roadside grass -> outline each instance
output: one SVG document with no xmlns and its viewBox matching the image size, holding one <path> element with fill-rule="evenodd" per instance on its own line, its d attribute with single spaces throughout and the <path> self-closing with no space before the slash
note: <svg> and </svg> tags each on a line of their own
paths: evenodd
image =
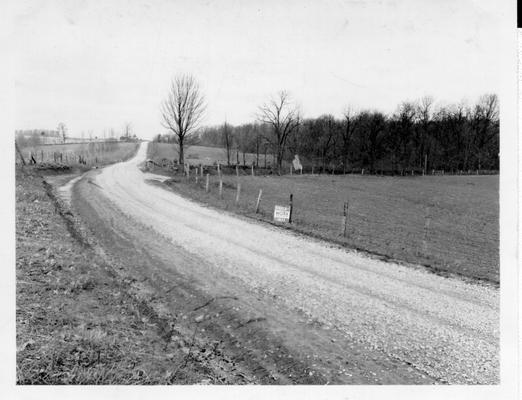
<svg viewBox="0 0 522 400">
<path fill-rule="evenodd" d="M 186 356 L 171 339 L 173 331 L 167 329 L 168 321 L 143 305 L 143 300 L 130 290 L 129 282 L 114 271 L 118 269 L 105 263 L 89 245 L 81 240 L 71 229 L 74 219 L 52 194 L 50 186 L 32 169 L 16 168 L 16 308 L 16 380 L 18 385 L 47 384 L 144 384 L 198 383 L 206 377 L 193 362 L 178 372 L 179 366 L 186 363 Z"/>
<path fill-rule="evenodd" d="M 454 274 L 499 285 L 499 225 L 498 176 L 453 176 L 389 177 L 350 175 L 318 175 L 250 176 L 248 171 L 241 171 L 239 180 L 241 184 L 240 201 L 236 204 L 237 179 L 235 175 L 223 175 L 223 200 L 218 197 L 219 180 L 214 170 L 210 170 L 210 192 L 205 193 L 205 178 L 199 177 L 197 185 L 193 174 L 189 182 L 182 175 L 155 168 L 155 172 L 173 176 L 165 184 L 182 195 L 217 208 L 271 222 L 275 204 L 288 205 L 289 195 L 293 193 L 293 224 L 282 224 L 287 228 L 351 248 L 367 252 L 390 259 L 424 265 L 441 275 Z M 343 207 L 345 202 L 349 203 L 347 222 L 347 235 L 343 236 Z M 255 207 L 260 188 L 263 190 L 259 212 L 255 214 Z"/>
<path fill-rule="evenodd" d="M 100 166 L 127 159 L 134 155 L 140 143 L 134 142 L 92 142 L 90 143 L 81 143 L 48 145 L 44 145 L 22 148 L 21 151 L 27 163 L 30 159 L 31 155 L 33 155 L 40 169 L 53 169 L 51 165 L 56 164 L 67 166 L 74 166 L 81 165 L 80 160 L 80 156 L 86 162 L 83 165 Z M 17 163 L 19 161 L 17 156 Z"/>
</svg>

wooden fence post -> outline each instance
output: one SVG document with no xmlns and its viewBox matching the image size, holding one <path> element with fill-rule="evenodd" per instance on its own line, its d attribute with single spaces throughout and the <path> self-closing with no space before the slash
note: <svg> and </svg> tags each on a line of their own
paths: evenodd
<svg viewBox="0 0 522 400">
<path fill-rule="evenodd" d="M 221 177 L 220 175 L 219 182 L 219 198 L 222 199 L 223 199 L 223 182 Z"/>
<path fill-rule="evenodd" d="M 290 208 L 289 223 L 292 223 L 293 207 L 293 194 L 290 194 L 290 198 L 289 203 Z"/>
<path fill-rule="evenodd" d="M 251 168 L 251 176 L 253 177 L 255 176 L 254 169 L 254 163 L 252 163 Z"/>
<path fill-rule="evenodd" d="M 348 211 L 349 203 L 348 201 L 344 203 L 343 212 L 342 225 L 343 233 L 343 237 L 346 237 L 347 231 L 347 223 Z"/>
<path fill-rule="evenodd" d="M 206 192 L 209 192 L 209 173 L 207 173 L 206 176 L 206 181 L 205 188 Z"/>
<path fill-rule="evenodd" d="M 428 248 L 429 231 L 431 219 L 430 212 L 430 208 L 428 205 L 425 210 L 425 224 L 424 229 L 423 246 L 423 250 L 426 255 Z"/>
<path fill-rule="evenodd" d="M 293 175 L 292 164 L 290 164 L 290 175 Z"/>
<path fill-rule="evenodd" d="M 259 192 L 256 204 L 255 213 L 257 214 L 259 211 L 260 202 L 262 194 L 262 189 L 260 189 Z"/>
<path fill-rule="evenodd" d="M 235 202 L 237 206 L 239 203 L 241 187 L 241 184 L 239 183 L 237 183 L 236 200 Z"/>
<path fill-rule="evenodd" d="M 237 164 L 236 166 L 236 175 L 238 179 L 239 177 L 239 169 Z"/>
</svg>

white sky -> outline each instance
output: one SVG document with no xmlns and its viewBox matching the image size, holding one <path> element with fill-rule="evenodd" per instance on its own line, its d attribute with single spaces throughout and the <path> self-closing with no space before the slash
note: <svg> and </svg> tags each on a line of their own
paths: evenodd
<svg viewBox="0 0 522 400">
<path fill-rule="evenodd" d="M 392 112 L 400 101 L 431 95 L 437 100 L 457 102 L 464 98 L 474 101 L 481 93 L 499 91 L 499 50 L 501 16 L 496 15 L 495 1 L 410 0 L 388 1 L 161 1 L 20 1 L 15 26 L 16 129 L 41 128 L 54 129 L 60 121 L 65 122 L 72 136 L 91 130 L 97 135 L 112 127 L 120 131 L 125 120 L 132 123 L 138 136 L 149 137 L 164 131 L 160 124 L 159 105 L 166 95 L 170 79 L 178 73 L 191 72 L 201 83 L 208 105 L 204 124 L 217 124 L 226 120 L 235 124 L 254 120 L 257 107 L 273 93 L 285 88 L 300 105 L 305 118 L 327 113 L 338 115 L 349 104 L 359 108 L 371 108 Z"/>
</svg>

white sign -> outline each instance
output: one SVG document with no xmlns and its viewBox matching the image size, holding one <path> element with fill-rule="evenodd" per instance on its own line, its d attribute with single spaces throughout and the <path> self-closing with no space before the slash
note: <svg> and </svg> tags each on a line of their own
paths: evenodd
<svg viewBox="0 0 522 400">
<path fill-rule="evenodd" d="M 274 211 L 274 221 L 279 222 L 289 222 L 290 216 L 290 207 L 288 206 L 282 206 L 276 205 Z"/>
<path fill-rule="evenodd" d="M 298 155 L 295 155 L 295 157 L 293 161 L 292 162 L 294 170 L 298 171 L 299 169 L 301 172 L 302 173 L 303 168 L 299 158 Z"/>
</svg>

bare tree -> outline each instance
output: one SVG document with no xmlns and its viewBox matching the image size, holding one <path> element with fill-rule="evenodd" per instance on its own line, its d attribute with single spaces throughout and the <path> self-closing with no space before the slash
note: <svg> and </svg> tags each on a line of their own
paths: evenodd
<svg viewBox="0 0 522 400">
<path fill-rule="evenodd" d="M 418 139 L 419 143 L 418 156 L 421 167 L 424 162 L 423 170 L 424 169 L 426 173 L 429 145 L 428 141 L 429 135 L 429 131 L 430 123 L 432 116 L 432 108 L 434 101 L 431 96 L 425 96 L 421 98 L 417 105 L 417 109 L 416 113 L 419 124 L 419 137 Z"/>
<path fill-rule="evenodd" d="M 204 102 L 204 98 L 200 90 L 199 85 L 193 76 L 189 75 L 180 75 L 172 81 L 168 96 L 161 106 L 162 121 L 162 125 L 174 133 L 178 147 L 179 161 L 180 165 L 184 163 L 184 146 L 190 143 L 190 139 L 194 137 L 195 130 L 202 119 L 205 108 Z"/>
<path fill-rule="evenodd" d="M 61 137 L 63 141 L 63 143 L 65 143 L 67 138 L 67 129 L 66 125 L 62 122 L 61 121 L 58 125 L 57 130 L 59 137 Z"/>
<path fill-rule="evenodd" d="M 346 169 L 348 164 L 349 158 L 350 148 L 356 125 L 357 119 L 357 114 L 351 106 L 348 106 L 343 113 L 344 120 L 343 123 L 343 129 L 341 130 L 342 148 L 342 153 L 343 173 L 346 173 Z"/>
<path fill-rule="evenodd" d="M 225 146 L 227 159 L 227 165 L 230 166 L 230 159 L 232 143 L 233 139 L 231 130 L 226 121 L 225 121 L 223 126 L 222 129 L 222 138 L 224 146 Z"/>
<path fill-rule="evenodd" d="M 277 96 L 266 103 L 259 108 L 258 121 L 272 125 L 274 137 L 267 139 L 275 145 L 276 155 L 276 159 L 279 175 L 281 172 L 281 167 L 285 152 L 287 140 L 290 134 L 299 126 L 300 118 L 298 108 L 291 103 L 288 93 L 285 91 L 280 91 Z"/>
<path fill-rule="evenodd" d="M 481 169 L 482 162 L 488 151 L 488 146 L 492 140 L 496 137 L 498 131 L 499 105 L 497 94 L 487 94 L 480 97 L 478 102 L 471 113 L 472 128 L 474 135 L 473 144 L 476 160 L 477 158 L 476 165 L 478 169 Z M 498 128 L 494 128 L 496 124 Z"/>
</svg>

